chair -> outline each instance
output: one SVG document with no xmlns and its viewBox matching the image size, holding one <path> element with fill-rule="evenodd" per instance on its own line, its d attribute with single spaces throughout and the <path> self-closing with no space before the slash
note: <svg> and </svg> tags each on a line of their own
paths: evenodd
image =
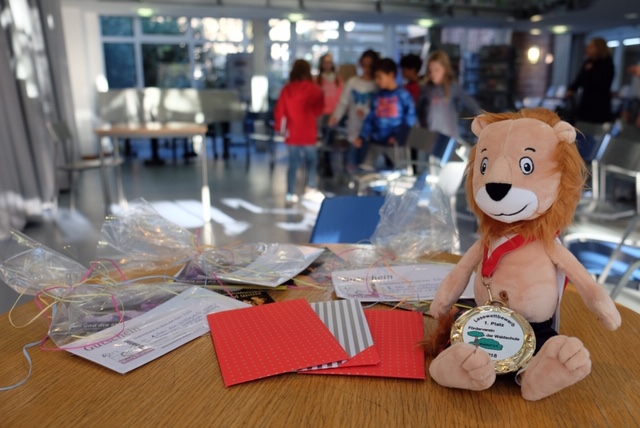
<svg viewBox="0 0 640 428">
<path fill-rule="evenodd" d="M 239 122 L 245 124 L 247 104 L 241 101 L 239 93 L 235 90 L 225 89 L 198 90 L 204 122 L 209 124 L 209 130 L 205 136 L 212 137 L 214 158 L 218 158 L 216 138 L 220 136 L 223 140 L 223 148 L 222 159 L 228 159 L 230 155 L 229 150 L 232 145 L 243 144 L 246 146 L 246 155 L 247 169 L 250 161 L 250 141 L 245 138 L 244 130 L 242 130 L 243 135 L 234 135 L 232 132 L 232 122 Z"/>
<path fill-rule="evenodd" d="M 106 210 L 108 212 L 110 208 L 112 199 L 108 179 L 106 173 L 106 169 L 115 167 L 123 163 L 122 158 L 112 158 L 106 159 L 103 157 L 102 150 L 98 150 L 100 155 L 99 159 L 83 160 L 78 160 L 75 151 L 76 144 L 68 127 L 64 121 L 52 123 L 47 123 L 46 128 L 56 147 L 55 152 L 60 148 L 63 152 L 64 163 L 61 165 L 57 165 L 57 168 L 68 173 L 68 177 L 70 194 L 70 210 L 75 212 L 76 206 L 77 178 L 76 176 L 78 172 L 93 169 L 101 169 L 101 179 Z"/>
<path fill-rule="evenodd" d="M 276 137 L 274 127 L 274 118 L 273 111 L 267 111 L 265 112 L 248 112 L 245 121 L 245 138 L 257 148 L 259 144 L 264 146 L 269 156 L 270 171 L 273 172 L 275 165 L 275 159 L 277 138 Z"/>
<path fill-rule="evenodd" d="M 145 104 L 145 116 L 147 121 L 164 123 L 171 122 L 176 122 L 201 123 L 204 119 L 202 112 L 198 90 L 190 88 L 182 88 L 178 89 L 174 88 L 167 89 L 151 88 L 145 88 L 143 93 Z M 173 164 L 177 164 L 177 141 L 182 139 L 184 161 L 188 162 L 190 158 L 195 155 L 191 141 L 187 138 L 181 139 L 172 138 L 171 141 Z M 152 143 L 152 149 L 157 150 L 157 143 Z M 157 151 L 154 157 L 159 158 Z M 153 144 L 156 144 L 156 149 L 153 149 Z"/>
<path fill-rule="evenodd" d="M 323 199 L 310 239 L 310 243 L 356 243 L 369 239 L 373 234 L 380 219 L 380 210 L 385 200 L 385 196 L 338 196 Z"/>
<path fill-rule="evenodd" d="M 406 156 L 396 156 L 399 160 L 395 170 L 366 174 L 357 179 L 358 187 L 358 194 L 363 195 L 373 191 L 377 194 L 383 194 L 387 192 L 392 184 L 397 188 L 408 189 L 417 185 L 420 186 L 424 183 L 434 183 L 438 181 L 438 177 L 445 165 L 452 161 L 467 161 L 470 148 L 468 144 L 451 136 L 445 144 L 438 144 L 440 138 L 438 134 L 423 128 L 413 127 L 408 134 L 406 147 L 396 147 L 396 153 L 406 149 Z M 412 148 L 418 152 L 418 160 L 412 161 L 409 156 Z M 412 166 L 423 169 L 419 175 L 414 174 Z"/>
<path fill-rule="evenodd" d="M 340 178 L 344 177 L 349 174 L 347 166 L 352 144 L 348 141 L 347 128 L 340 125 L 333 128 L 327 127 L 321 140 L 317 145 L 318 151 L 318 166 L 321 176 L 328 177 L 336 175 Z"/>
<path fill-rule="evenodd" d="M 596 157 L 592 163 L 593 177 L 594 198 L 582 203 L 577 212 L 578 215 L 605 220 L 617 220 L 630 217 L 640 212 L 640 140 L 628 139 L 623 136 L 610 137 L 607 142 L 602 144 Z M 634 178 L 636 203 L 635 207 L 617 204 L 613 201 L 608 200 L 606 185 L 610 173 L 619 176 Z"/>
<path fill-rule="evenodd" d="M 595 123 L 577 121 L 574 127 L 579 131 L 577 135 L 577 141 L 579 152 L 586 163 L 589 164 L 593 161 L 598 159 L 598 155 L 603 156 L 600 148 L 607 145 L 612 135 L 613 128 L 611 123 L 599 124 Z"/>
<path fill-rule="evenodd" d="M 630 219 L 624 232 L 617 242 L 608 240 L 604 236 L 598 237 L 578 233 L 570 234 L 563 238 L 563 242 L 567 247 L 586 268 L 589 272 L 598 276 L 598 283 L 611 286 L 611 296 L 614 300 L 631 281 L 640 281 L 640 248 L 637 242 L 632 242 L 631 235 L 640 223 L 640 213 Z"/>
</svg>

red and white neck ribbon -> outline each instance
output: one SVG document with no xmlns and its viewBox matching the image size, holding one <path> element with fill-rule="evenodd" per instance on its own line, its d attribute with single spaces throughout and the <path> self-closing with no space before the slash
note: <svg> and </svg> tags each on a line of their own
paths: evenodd
<svg viewBox="0 0 640 428">
<path fill-rule="evenodd" d="M 529 243 L 534 241 L 536 239 L 526 240 L 522 235 L 516 235 L 497 247 L 496 249 L 489 254 L 489 247 L 485 246 L 483 259 L 482 272 L 481 271 L 483 278 L 490 278 L 494 273 L 497 268 L 499 262 L 503 256 L 520 248 Z"/>
</svg>

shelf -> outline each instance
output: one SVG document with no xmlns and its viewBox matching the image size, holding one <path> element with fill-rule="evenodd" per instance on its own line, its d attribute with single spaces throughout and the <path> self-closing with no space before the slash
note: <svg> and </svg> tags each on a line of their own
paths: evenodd
<svg viewBox="0 0 640 428">
<path fill-rule="evenodd" d="M 516 72 L 515 51 L 513 47 L 506 45 L 501 45 L 497 46 L 484 46 L 477 55 L 479 60 L 478 81 L 476 96 L 483 108 L 490 111 L 504 111 L 513 108 L 512 101 L 514 97 L 516 87 L 515 83 Z"/>
</svg>

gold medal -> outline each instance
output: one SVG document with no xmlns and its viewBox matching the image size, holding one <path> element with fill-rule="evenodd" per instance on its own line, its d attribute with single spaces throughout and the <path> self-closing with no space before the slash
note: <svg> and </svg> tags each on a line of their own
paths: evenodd
<svg viewBox="0 0 640 428">
<path fill-rule="evenodd" d="M 530 242 L 520 235 L 516 235 L 500 245 L 489 255 L 489 248 L 485 247 L 481 271 L 481 280 L 487 291 L 488 299 L 484 306 L 480 306 L 472 309 L 463 314 L 453 325 L 450 337 L 451 343 L 469 343 L 486 351 L 494 363 L 495 373 L 502 374 L 516 371 L 526 366 L 534 354 L 536 346 L 536 338 L 532 327 L 524 317 L 507 307 L 508 296 L 505 292 L 500 294 L 500 299 L 494 299 L 491 288 L 492 277 L 497 268 L 499 262 L 504 255 L 516 250 Z"/>
<path fill-rule="evenodd" d="M 486 351 L 494 362 L 496 373 L 500 374 L 514 372 L 527 365 L 533 355 L 536 345 L 536 341 L 533 329 L 527 320 L 519 314 L 505 306 L 488 304 L 471 309 L 462 315 L 453 325 L 450 338 L 452 344 L 460 342 L 469 343 Z"/>
</svg>

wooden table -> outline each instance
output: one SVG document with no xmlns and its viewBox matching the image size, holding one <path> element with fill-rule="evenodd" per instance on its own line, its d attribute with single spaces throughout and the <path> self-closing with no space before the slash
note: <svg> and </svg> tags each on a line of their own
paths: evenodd
<svg viewBox="0 0 640 428">
<path fill-rule="evenodd" d="M 113 139 L 114 153 L 114 158 L 119 159 L 119 139 L 130 138 L 192 138 L 196 143 L 198 139 L 202 145 L 201 155 L 202 163 L 202 191 L 203 217 L 206 224 L 211 220 L 211 201 L 210 192 L 208 184 L 208 176 L 205 137 L 207 126 L 195 123 L 181 122 L 153 123 L 135 124 L 120 124 L 106 125 L 96 128 L 94 131 L 98 137 L 109 137 Z M 118 199 L 118 203 L 122 206 L 126 206 L 126 199 L 123 191 L 120 167 L 116 165 L 116 188 Z M 101 159 L 105 156 L 102 152 L 102 145 L 100 145 L 100 152 Z"/>
<path fill-rule="evenodd" d="M 311 376 L 287 374 L 225 388 L 223 383 L 211 337 L 206 335 L 126 375 L 120 375 L 66 352 L 46 352 L 36 348 L 31 349 L 34 366 L 32 377 L 22 387 L 0 394 L 0 427 L 48 426 L 116 426 L 323 427 L 477 427 L 625 427 L 638 426 L 640 419 L 640 368 L 637 353 L 640 348 L 640 315 L 621 306 L 622 328 L 615 332 L 604 331 L 582 303 L 574 288 L 570 286 L 565 294 L 562 311 L 562 333 L 580 337 L 590 349 L 593 362 L 593 372 L 583 381 L 539 402 L 528 402 L 521 398 L 519 389 L 510 378 L 502 377 L 488 391 L 474 392 L 442 388 L 429 379 L 424 381 L 340 376 Z M 0 320 L 0 384 L 7 385 L 20 381 L 28 369 L 22 351 L 23 345 L 41 338 L 46 330 L 45 320 L 41 319 L 28 328 L 18 330 L 9 325 L 6 314 Z M 331 299 L 331 290 L 321 291 L 286 290 L 270 292 L 277 300 L 303 298 L 313 301 Z M 27 304 L 15 311 L 15 321 L 24 322 L 37 313 L 35 305 Z M 432 328 L 435 321 L 425 316 L 425 327 Z"/>
</svg>

